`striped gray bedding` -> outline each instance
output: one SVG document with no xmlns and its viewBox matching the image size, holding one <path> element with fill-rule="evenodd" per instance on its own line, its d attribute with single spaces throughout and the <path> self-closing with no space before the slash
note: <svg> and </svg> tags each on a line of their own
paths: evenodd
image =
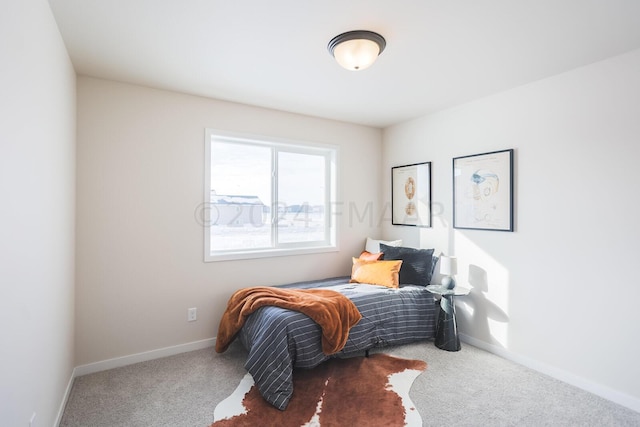
<svg viewBox="0 0 640 427">
<path fill-rule="evenodd" d="M 340 292 L 352 300 L 362 314 L 360 322 L 351 329 L 346 345 L 339 353 L 327 357 L 321 350 L 321 328 L 308 317 L 301 313 L 272 306 L 262 307 L 250 316 L 237 336 L 249 353 L 244 366 L 252 376 L 261 394 L 267 401 L 280 410 L 285 409 L 293 393 L 292 373 L 294 368 L 312 368 L 331 357 L 350 357 L 375 347 L 403 344 L 420 340 L 431 339 L 435 336 L 436 309 L 434 296 L 422 286 L 403 286 L 397 290 L 375 285 L 349 283 L 349 276 L 316 281 L 296 283 L 281 286 L 287 288 L 329 288 Z"/>
</svg>

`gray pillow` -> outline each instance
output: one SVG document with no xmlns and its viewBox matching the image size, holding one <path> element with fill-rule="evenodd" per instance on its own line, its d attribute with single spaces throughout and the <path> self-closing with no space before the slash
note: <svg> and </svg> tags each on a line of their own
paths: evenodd
<svg viewBox="0 0 640 427">
<path fill-rule="evenodd" d="M 380 250 L 384 253 L 383 260 L 401 260 L 403 261 L 399 274 L 399 281 L 400 285 L 412 284 L 425 286 L 430 284 L 436 261 L 433 256 L 434 249 L 419 249 L 404 247 L 398 247 L 390 246 L 380 243 Z"/>
</svg>

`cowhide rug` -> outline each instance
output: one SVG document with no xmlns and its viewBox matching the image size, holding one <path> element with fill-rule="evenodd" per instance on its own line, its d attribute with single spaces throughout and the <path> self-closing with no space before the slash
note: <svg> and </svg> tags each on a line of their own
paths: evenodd
<svg viewBox="0 0 640 427">
<path fill-rule="evenodd" d="M 414 426 L 418 427 L 422 425 L 421 417 L 409 397 L 409 389 L 419 374 L 426 369 L 426 362 L 398 358 L 383 354 L 375 354 L 368 357 L 357 357 L 346 359 L 332 359 L 311 370 L 298 369 L 294 371 L 294 392 L 286 411 L 280 411 L 265 401 L 259 393 L 250 374 L 246 375 L 232 395 L 217 405 L 214 412 L 214 422 L 210 427 L 267 426 L 289 427 L 336 426 Z"/>
</svg>

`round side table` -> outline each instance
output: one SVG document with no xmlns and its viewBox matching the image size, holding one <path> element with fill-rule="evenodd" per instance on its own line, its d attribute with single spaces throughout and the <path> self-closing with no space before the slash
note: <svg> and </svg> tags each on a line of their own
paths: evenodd
<svg viewBox="0 0 640 427">
<path fill-rule="evenodd" d="M 431 292 L 441 296 L 440 307 L 437 320 L 436 329 L 435 345 L 439 348 L 448 351 L 459 351 L 461 347 L 457 329 L 457 325 L 455 311 L 455 305 L 454 296 L 464 296 L 469 294 L 471 289 L 465 287 L 457 286 L 451 290 L 441 285 L 429 285 L 425 288 Z"/>
</svg>

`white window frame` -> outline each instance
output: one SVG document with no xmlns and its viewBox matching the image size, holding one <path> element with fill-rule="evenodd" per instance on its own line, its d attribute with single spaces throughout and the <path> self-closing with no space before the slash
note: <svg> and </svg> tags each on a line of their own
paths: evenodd
<svg viewBox="0 0 640 427">
<path fill-rule="evenodd" d="M 205 147 L 204 208 L 200 213 L 204 231 L 204 261 L 207 262 L 285 256 L 338 251 L 338 224 L 336 220 L 336 209 L 338 173 L 338 161 L 339 151 L 338 147 L 333 145 L 285 140 L 276 138 L 237 133 L 207 128 L 205 132 Z M 264 146 L 275 150 L 272 159 L 272 171 L 277 170 L 277 152 L 282 151 L 303 154 L 324 155 L 326 159 L 325 187 L 327 190 L 325 196 L 325 240 L 321 242 L 305 242 L 277 243 L 277 228 L 276 223 L 278 212 L 275 206 L 271 206 L 271 229 L 273 246 L 268 248 L 211 251 L 211 235 L 210 224 L 207 220 L 208 209 L 211 205 L 211 148 L 213 138 L 220 139 L 228 142 Z M 273 201 L 277 201 L 277 177 L 272 172 L 273 177 L 271 184 Z"/>
</svg>

